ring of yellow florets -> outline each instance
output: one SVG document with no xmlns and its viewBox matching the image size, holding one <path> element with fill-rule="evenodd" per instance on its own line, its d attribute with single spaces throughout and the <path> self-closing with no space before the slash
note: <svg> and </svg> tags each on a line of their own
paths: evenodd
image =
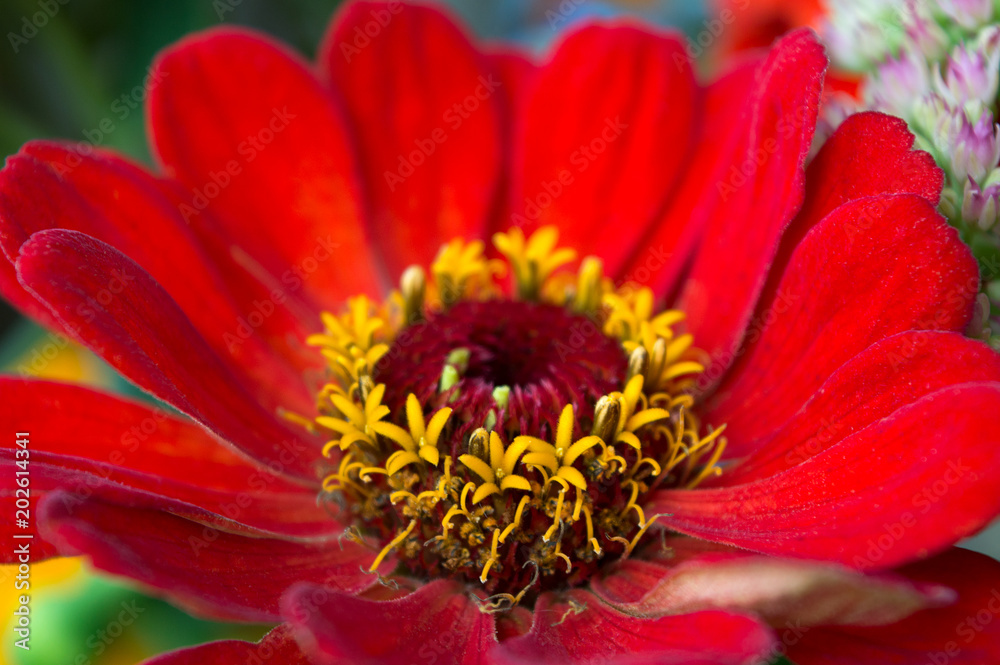
<svg viewBox="0 0 1000 665">
<path fill-rule="evenodd" d="M 650 289 L 617 289 L 604 275 L 598 258 L 584 258 L 576 274 L 564 269 L 577 258 L 572 250 L 557 248 L 557 231 L 547 226 L 526 239 L 519 228 L 493 236 L 494 244 L 507 261 L 485 259 L 483 242 L 454 240 L 442 248 L 431 267 L 431 279 L 417 266 L 402 275 L 401 288 L 380 305 L 364 297 L 353 298 L 342 315 L 323 314 L 325 332 L 307 339 L 327 358 L 330 379 L 317 396 L 319 415 L 308 426 L 331 437 L 323 452 L 337 468 L 325 478 L 322 489 L 347 511 L 353 524 L 348 536 L 377 550 L 372 572 L 391 554 L 412 574 L 476 579 L 486 587 L 488 609 L 504 609 L 530 598 L 539 588 L 580 583 L 592 574 L 603 559 L 627 557 L 657 518 L 642 511 L 643 496 L 657 487 L 693 487 L 715 472 L 726 442 L 720 428 L 702 433 L 688 389 L 702 368 L 689 335 L 674 333 L 684 314 L 677 311 L 654 312 Z M 506 300 L 498 281 L 509 271 L 515 300 L 558 306 L 595 322 L 604 336 L 617 341 L 628 363 L 621 385 L 590 404 L 565 404 L 535 431 L 519 431 L 517 423 L 503 420 L 512 386 L 494 386 L 493 407 L 478 423 L 453 408 L 468 360 L 468 350 L 458 347 L 443 362 L 435 395 L 410 393 L 395 412 L 385 404 L 387 384 L 378 382 L 380 362 L 386 362 L 391 345 L 408 326 L 444 315 L 459 302 L 497 302 Z"/>
</svg>

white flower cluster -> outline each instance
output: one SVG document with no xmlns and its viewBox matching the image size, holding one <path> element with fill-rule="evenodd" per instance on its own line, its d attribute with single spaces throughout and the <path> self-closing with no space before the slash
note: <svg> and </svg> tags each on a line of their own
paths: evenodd
<svg viewBox="0 0 1000 665">
<path fill-rule="evenodd" d="M 851 112 L 868 109 L 883 111 L 906 119 L 917 138 L 917 147 L 929 151 L 948 176 L 939 209 L 956 226 L 986 266 L 1000 256 L 1000 126 L 995 122 L 1000 84 L 1000 0 L 829 0 L 829 17 L 823 33 L 835 68 L 861 74 L 861 102 L 845 96 L 834 97 L 827 106 L 826 121 L 834 126 Z M 1000 265 L 995 274 L 987 274 L 986 292 L 993 304 L 1000 304 Z"/>
</svg>

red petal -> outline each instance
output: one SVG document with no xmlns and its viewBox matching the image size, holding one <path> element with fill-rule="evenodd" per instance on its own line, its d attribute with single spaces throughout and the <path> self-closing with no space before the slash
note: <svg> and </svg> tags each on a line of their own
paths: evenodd
<svg viewBox="0 0 1000 665">
<path fill-rule="evenodd" d="M 512 218 L 501 220 L 500 227 L 523 226 L 526 232 L 545 224 L 557 225 L 562 231 L 562 242 L 581 252 L 602 257 L 607 273 L 618 277 L 639 239 L 659 215 L 680 181 L 694 141 L 695 82 L 682 40 L 633 27 L 588 26 L 568 36 L 549 63 L 541 68 L 517 120 L 513 151 Z M 566 109 L 585 109 L 585 112 L 562 112 Z"/>
<path fill-rule="evenodd" d="M 203 224 L 199 210 L 207 208 L 216 213 L 231 243 L 247 251 L 267 271 L 289 283 L 295 276 L 316 303 L 332 303 L 356 292 L 379 293 L 380 281 L 363 222 L 364 212 L 355 171 L 354 150 L 338 104 L 303 62 L 282 46 L 249 31 L 224 28 L 186 38 L 159 55 L 151 74 L 149 117 L 154 150 L 167 174 L 177 178 L 190 192 L 180 212 L 192 225 Z"/>
<path fill-rule="evenodd" d="M 752 323 L 748 343 L 751 347 L 767 324 L 767 319 L 786 307 L 779 286 L 798 247 L 808 232 L 838 207 L 848 202 L 872 196 L 913 193 L 936 205 L 941 191 L 943 173 L 928 153 L 913 150 L 914 137 L 903 120 L 878 113 L 866 112 L 850 116 L 826 142 L 808 168 L 806 175 L 806 194 L 802 209 L 786 231 L 759 304 L 757 317 Z M 738 361 L 730 371 L 737 374 L 741 365 Z"/>
<path fill-rule="evenodd" d="M 1000 433 L 987 415 L 1000 410 L 1000 383 L 981 383 L 944 389 L 902 408 L 795 467 L 770 478 L 738 486 L 716 489 L 662 491 L 646 510 L 666 515 L 660 522 L 683 533 L 764 553 L 837 561 L 859 568 L 888 568 L 940 550 L 979 530 L 1000 511 Z"/>
<path fill-rule="evenodd" d="M 213 642 L 175 651 L 144 661 L 142 665 L 203 665 L 208 662 L 217 665 L 257 665 L 267 662 L 273 662 L 277 665 L 310 665 L 310 661 L 301 651 L 290 633 L 290 629 L 285 623 L 272 630 L 257 643 L 234 640 Z"/>
<path fill-rule="evenodd" d="M 699 241 L 719 195 L 715 184 L 726 176 L 730 161 L 729 157 L 747 130 L 744 109 L 756 85 L 757 71 L 764 58 L 744 59 L 702 91 L 698 113 L 692 131 L 696 136 L 697 149 L 690 152 L 680 183 L 662 218 L 649 229 L 647 236 L 637 247 L 627 265 L 626 279 L 640 285 L 647 285 L 661 296 L 672 297 L 684 272 L 689 266 L 690 255 Z"/>
<path fill-rule="evenodd" d="M 373 551 L 351 542 L 338 543 L 336 538 L 308 543 L 235 534 L 155 510 L 123 506 L 79 497 L 58 490 L 43 501 L 40 511 L 43 532 L 65 552 L 89 555 L 95 567 L 112 574 L 128 577 L 156 590 L 193 613 L 219 618 L 263 622 L 279 620 L 279 597 L 296 582 L 319 582 L 352 594 L 373 585 L 376 575 L 365 572 L 376 556 Z M 383 573 L 392 570 L 395 564 L 392 560 L 382 566 Z"/>
<path fill-rule="evenodd" d="M 1000 564 L 980 554 L 959 549 L 954 549 L 927 561 L 904 568 L 901 572 L 915 579 L 948 585 L 959 592 L 959 601 L 950 607 L 923 611 L 902 622 L 882 628 L 858 628 L 820 629 L 790 634 L 786 640 L 789 658 L 798 665 L 983 665 L 1000 662 L 1000 622 L 996 619 L 1000 611 Z"/>
<path fill-rule="evenodd" d="M 0 240 L 7 255 L 14 258 L 33 232 L 51 228 L 77 229 L 113 246 L 139 264 L 162 285 L 215 350 L 268 407 L 311 408 L 313 400 L 301 380 L 302 361 L 288 352 L 283 337 L 291 331 L 282 303 L 275 303 L 267 292 L 231 296 L 224 277 L 238 271 L 230 256 L 229 242 L 221 255 L 206 251 L 178 212 L 176 205 L 161 193 L 161 183 L 138 167 L 111 154 L 97 151 L 87 155 L 61 145 L 37 142 L 26 145 L 20 153 L 10 158 L 0 175 Z M 29 296 L 34 305 L 25 309 L 47 324 L 56 325 L 47 309 Z M 18 305 L 26 295 L 18 284 L 15 293 L 6 292 Z M 239 323 L 256 310 L 251 319 L 260 325 L 243 329 Z M 310 323 L 316 327 L 314 310 Z M 46 313 L 37 316 L 39 307 Z M 301 326 L 294 326 L 304 336 Z"/>
<path fill-rule="evenodd" d="M 415 658 L 444 665 L 474 665 L 492 662 L 491 652 L 496 644 L 493 614 L 485 613 L 465 594 L 463 586 L 452 581 L 438 580 L 424 585 L 412 593 L 396 600 L 379 601 L 357 598 L 316 585 L 302 584 L 292 589 L 283 602 L 284 613 L 296 630 L 300 644 L 319 664 L 368 665 L 409 665 Z"/>
<path fill-rule="evenodd" d="M 126 401 L 82 387 L 0 377 L 0 421 L 31 434 L 26 453 L 19 453 L 16 446 L 0 448 L 0 466 L 14 478 L 17 459 L 29 459 L 32 505 L 49 491 L 71 487 L 80 499 L 95 496 L 168 508 L 159 498 L 171 499 L 169 511 L 217 524 L 232 531 L 245 524 L 249 531 L 304 537 L 329 534 L 340 527 L 316 501 L 316 492 L 294 485 L 234 453 L 195 424 L 158 409 Z M 3 514 L 4 533 L 9 535 L 14 514 L 14 484 L 0 489 L 11 509 Z M 33 552 L 33 561 L 41 561 L 41 547 Z"/>
<path fill-rule="evenodd" d="M 808 230 L 836 208 L 851 200 L 884 194 L 911 193 L 921 196 L 936 205 L 939 200 L 944 174 L 928 153 L 913 149 L 914 137 L 902 119 L 874 112 L 865 112 L 850 116 L 825 143 L 806 171 L 806 196 L 799 214 L 783 240 L 783 244 L 791 240 L 791 247 L 795 246 Z"/>
<path fill-rule="evenodd" d="M 687 313 L 689 327 L 699 346 L 713 356 L 712 369 L 718 373 L 731 362 L 730 351 L 740 342 L 777 250 L 781 235 L 801 205 L 804 188 L 804 162 L 811 145 L 826 58 L 812 31 L 802 30 L 793 32 L 778 42 L 758 72 L 757 84 L 741 121 L 741 137 L 731 155 L 728 170 L 714 183 L 715 195 L 706 202 L 708 215 L 704 236 L 681 297 L 681 307 Z"/>
<path fill-rule="evenodd" d="M 534 62 L 520 52 L 504 48 L 495 52 L 486 53 L 492 67 L 496 72 L 501 82 L 499 90 L 503 93 L 508 115 L 516 109 L 520 108 L 527 102 L 527 96 L 534 87 L 540 69 Z M 511 133 L 512 128 L 509 123 L 505 123 L 504 129 L 507 133 Z"/>
<path fill-rule="evenodd" d="M 753 440 L 779 427 L 822 385 L 835 369 L 876 341 L 905 330 L 919 329 L 964 330 L 978 289 L 978 268 L 969 250 L 926 200 L 909 194 L 862 199 L 840 206 L 809 233 L 796 249 L 777 289 L 778 303 L 751 331 L 748 350 L 738 370 L 731 373 L 713 398 L 706 418 L 713 423 L 730 423 L 732 456 L 746 455 Z"/>
<path fill-rule="evenodd" d="M 497 653 L 497 663 L 527 665 L 556 663 L 579 664 L 596 662 L 626 665 L 717 665 L 758 664 L 770 650 L 773 640 L 768 628 L 748 617 L 719 611 L 711 611 L 656 618 L 644 618 L 626 615 L 604 604 L 596 596 L 581 590 L 571 590 L 557 596 L 549 593 L 541 596 L 535 608 L 535 621 L 531 631 L 526 635 L 503 642 Z"/>
<path fill-rule="evenodd" d="M 315 481 L 317 474 L 312 468 L 319 458 L 318 443 L 302 444 L 306 437 L 277 421 L 276 417 L 262 409 L 221 362 L 167 294 L 145 271 L 114 249 L 77 231 L 50 230 L 37 233 L 22 247 L 17 266 L 22 284 L 63 320 L 63 325 L 132 381 L 187 414 L 245 452 L 270 465 L 278 473 Z"/>
<path fill-rule="evenodd" d="M 342 93 L 358 145 L 372 209 L 370 233 L 383 241 L 378 248 L 390 273 L 395 279 L 410 263 L 431 261 L 441 245 L 456 236 L 481 237 L 497 199 L 501 163 L 501 112 L 503 101 L 496 91 L 502 84 L 486 58 L 478 53 L 454 22 L 436 9 L 396 3 L 355 2 L 346 4 L 333 24 L 322 51 L 321 62 L 337 95 Z"/>
<path fill-rule="evenodd" d="M 592 584 L 594 593 L 626 614 L 652 617 L 714 609 L 744 612 L 762 617 L 771 626 L 782 626 L 791 621 L 799 625 L 883 625 L 903 619 L 921 609 L 949 604 L 956 596 L 946 587 L 919 585 L 895 576 L 867 576 L 841 566 L 767 557 L 723 546 L 678 537 L 670 539 L 665 553 L 651 560 L 629 559 L 615 566 Z"/>
<path fill-rule="evenodd" d="M 717 484 L 734 485 L 771 476 L 801 463 L 867 426 L 890 415 L 899 408 L 948 386 L 975 382 L 1000 381 L 1000 356 L 983 343 L 965 338 L 956 332 L 913 331 L 895 335 L 873 345 L 836 370 L 785 425 L 753 445 L 755 452 L 746 460 L 720 478 Z"/>
</svg>

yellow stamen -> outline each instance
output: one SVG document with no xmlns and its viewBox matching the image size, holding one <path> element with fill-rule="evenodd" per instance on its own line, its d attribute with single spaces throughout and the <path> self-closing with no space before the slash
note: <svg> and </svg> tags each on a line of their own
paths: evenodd
<svg viewBox="0 0 1000 665">
<path fill-rule="evenodd" d="M 499 532 L 495 530 L 493 532 L 493 538 L 491 548 L 490 555 L 483 569 L 479 579 L 481 583 L 485 583 L 490 569 L 498 560 L 497 552 Z"/>
<path fill-rule="evenodd" d="M 558 622 L 552 625 L 556 626 L 560 625 L 571 615 L 579 615 L 587 609 L 587 603 L 580 603 L 572 598 L 568 600 L 569 607 Z"/>
<path fill-rule="evenodd" d="M 513 520 L 502 532 L 499 537 L 499 542 L 503 543 L 512 531 L 519 526 L 524 510 L 529 503 L 529 499 L 527 496 L 523 496 L 520 500 Z"/>
<path fill-rule="evenodd" d="M 554 552 L 554 556 L 558 557 L 565 561 L 567 569 L 566 570 L 567 574 L 572 572 L 572 562 L 570 558 L 566 554 L 559 551 Z"/>
<path fill-rule="evenodd" d="M 411 520 L 409 524 L 404 531 L 399 534 L 383 548 L 369 568 L 369 572 L 375 572 L 379 566 L 388 554 L 407 538 L 414 529 L 418 520 Z"/>
<path fill-rule="evenodd" d="M 643 523 L 640 529 L 633 538 L 630 543 L 623 558 L 627 558 L 634 549 L 639 541 L 650 527 L 654 524 L 659 517 L 664 515 L 658 514 L 652 516 L 649 520 Z"/>
<path fill-rule="evenodd" d="M 390 494 L 390 502 L 394 505 L 400 500 L 404 498 L 414 501 L 418 500 L 418 497 L 414 495 L 410 492 L 405 490 L 399 490 Z"/>
<path fill-rule="evenodd" d="M 660 466 L 654 459 L 647 457 L 643 457 L 638 459 L 629 472 L 629 475 L 634 477 L 640 468 L 644 465 L 648 465 L 652 471 L 651 475 L 655 477 L 659 475 L 662 471 Z"/>
<path fill-rule="evenodd" d="M 622 517 L 626 516 L 629 511 L 634 511 L 638 514 L 640 524 L 644 523 L 644 515 L 642 509 L 635 503 L 639 493 L 639 485 L 633 480 L 629 479 L 623 483 L 623 487 L 627 486 L 631 486 L 631 496 L 625 508 L 621 511 L 620 516 Z"/>
<path fill-rule="evenodd" d="M 721 474 L 721 470 L 716 466 L 724 451 L 726 446 L 726 438 L 719 438 L 726 426 L 722 426 L 698 443 L 716 441 L 715 449 L 710 459 L 704 466 L 701 472 L 692 480 L 687 483 L 686 488 L 690 489 L 695 487 L 710 475 L 716 475 Z"/>
<path fill-rule="evenodd" d="M 385 475 L 389 475 L 389 472 L 385 469 L 381 467 L 364 467 L 359 472 L 359 477 L 363 482 L 371 482 L 370 474 Z"/>
<path fill-rule="evenodd" d="M 400 290 L 404 305 L 404 319 L 407 324 L 411 324 L 421 321 L 424 316 L 424 304 L 427 283 L 426 274 L 420 266 L 413 265 L 407 268 L 403 273 L 400 280 Z"/>
<path fill-rule="evenodd" d="M 606 540 L 619 543 L 628 558 L 659 516 L 647 520 L 640 502 L 662 482 L 674 487 L 695 487 L 719 471 L 726 442 L 721 428 L 704 431 L 694 411 L 693 375 L 704 371 L 706 355 L 694 347 L 693 336 L 674 329 L 684 316 L 678 311 L 656 312 L 653 292 L 647 288 L 617 288 L 604 275 L 600 259 L 585 257 L 576 272 L 564 269 L 577 258 L 574 251 L 557 246 L 558 230 L 545 226 L 527 237 L 518 227 L 492 238 L 506 262 L 485 259 L 483 242 L 455 240 L 442 247 L 429 271 L 414 265 L 404 272 L 398 289 L 383 303 L 353 297 L 342 314 L 322 314 L 324 331 L 307 339 L 328 361 L 327 383 L 318 391 L 316 419 L 281 411 L 282 418 L 327 438 L 322 451 L 338 469 L 323 478 L 323 490 L 337 493 L 368 534 L 387 534 L 392 540 L 380 550 L 371 568 L 374 573 L 393 550 L 416 569 L 432 564 L 461 578 L 481 563 L 480 581 L 507 591 L 519 575 L 504 568 L 525 558 L 535 566 L 533 581 L 518 593 L 498 593 L 480 603 L 484 612 L 517 606 L 541 576 L 564 571 L 591 572 Z M 518 299 L 541 301 L 592 319 L 605 334 L 617 340 L 629 359 L 624 384 L 596 401 L 590 431 L 578 432 L 586 403 L 561 404 L 558 420 L 542 440 L 540 432 L 520 431 L 522 423 L 511 410 L 519 404 L 518 386 L 494 386 L 493 403 L 473 414 L 465 412 L 471 353 L 459 340 L 448 356 L 438 382 L 405 395 L 404 407 L 392 413 L 384 401 L 388 386 L 374 383 L 376 364 L 384 360 L 400 329 L 416 322 L 459 315 L 443 312 L 463 299 L 481 301 L 503 297 L 497 278 L 509 268 Z M 591 492 L 589 482 L 621 483 L 613 492 Z M 482 424 L 464 441 L 456 440 L 458 432 Z M 528 533 L 547 518 L 552 521 L 542 534 Z M 400 386 L 390 386 L 390 403 L 398 404 Z M 500 563 L 499 546 L 506 543 L 508 556 Z M 428 552 L 414 545 L 425 538 Z M 575 490 L 571 510 L 567 491 Z"/>
<path fill-rule="evenodd" d="M 579 519 L 580 513 L 583 506 L 584 493 L 579 489 L 577 489 L 576 494 L 576 498 L 572 515 L 572 521 L 575 522 Z"/>
<path fill-rule="evenodd" d="M 603 263 L 596 257 L 588 256 L 581 262 L 577 284 L 576 293 L 574 297 L 572 308 L 577 312 L 592 315 L 596 314 L 600 308 L 604 293 L 603 284 Z"/>
<path fill-rule="evenodd" d="M 279 407 L 277 410 L 277 415 L 281 418 L 313 433 L 316 432 L 315 426 L 312 420 L 307 417 L 286 409 Z"/>
<path fill-rule="evenodd" d="M 541 291 L 542 285 L 554 270 L 576 259 L 576 252 L 567 248 L 555 249 L 558 238 L 558 229 L 552 225 L 539 228 L 526 242 L 522 229 L 514 227 L 507 233 L 495 233 L 492 239 L 497 250 L 506 257 L 512 269 L 518 296 L 521 300 L 537 300 Z"/>
<path fill-rule="evenodd" d="M 446 309 L 461 299 L 479 299 L 494 293 L 493 278 L 504 273 L 504 266 L 502 262 L 484 259 L 483 252 L 485 247 L 483 242 L 478 240 L 467 243 L 457 237 L 441 248 L 431 268 L 436 284 L 436 295 L 437 302 L 432 305 Z"/>
<path fill-rule="evenodd" d="M 543 536 L 543 541 L 547 543 L 551 541 L 554 533 L 562 524 L 562 510 L 566 492 L 565 490 L 559 492 L 556 507 L 554 513 L 554 521 L 552 526 L 547 530 Z"/>
</svg>

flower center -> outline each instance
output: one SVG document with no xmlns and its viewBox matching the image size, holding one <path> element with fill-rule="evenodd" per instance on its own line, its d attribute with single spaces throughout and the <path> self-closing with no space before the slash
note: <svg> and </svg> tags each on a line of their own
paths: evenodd
<svg viewBox="0 0 1000 665">
<path fill-rule="evenodd" d="M 605 562 L 628 556 L 658 517 L 643 512 L 643 499 L 657 488 L 695 485 L 719 470 L 716 464 L 724 448 L 723 428 L 703 430 L 693 411 L 692 378 L 703 370 L 690 336 L 673 332 L 684 315 L 673 310 L 654 314 L 650 290 L 615 288 L 594 257 L 584 258 L 576 275 L 562 268 L 576 259 L 574 251 L 556 248 L 557 234 L 553 228 L 542 228 L 527 240 L 517 228 L 492 240 L 507 262 L 483 258 L 483 243 L 456 240 L 443 247 L 431 268 L 432 280 L 417 266 L 404 272 L 400 288 L 381 306 L 359 296 L 342 315 L 323 314 L 326 332 L 308 338 L 328 360 L 330 380 L 318 394 L 318 416 L 307 426 L 332 437 L 323 450 L 336 467 L 324 480 L 323 492 L 341 506 L 341 519 L 351 524 L 347 536 L 376 550 L 373 573 L 391 556 L 408 576 L 457 578 L 483 585 L 485 610 L 501 610 L 532 601 L 540 590 L 581 585 Z M 499 279 L 509 270 L 512 280 L 508 296 Z"/>
<path fill-rule="evenodd" d="M 402 330 L 373 373 L 373 381 L 387 385 L 384 402 L 395 413 L 404 406 L 408 394 L 414 393 L 422 405 L 450 406 L 465 417 L 459 435 L 467 435 L 476 426 L 492 425 L 496 428 L 536 433 L 543 425 L 553 432 L 562 405 L 573 404 L 580 410 L 591 413 L 599 397 L 620 388 L 626 375 L 627 359 L 619 342 L 603 334 L 591 319 L 552 304 L 500 300 L 459 302 L 445 312 L 429 315 L 427 320 Z"/>
</svg>

